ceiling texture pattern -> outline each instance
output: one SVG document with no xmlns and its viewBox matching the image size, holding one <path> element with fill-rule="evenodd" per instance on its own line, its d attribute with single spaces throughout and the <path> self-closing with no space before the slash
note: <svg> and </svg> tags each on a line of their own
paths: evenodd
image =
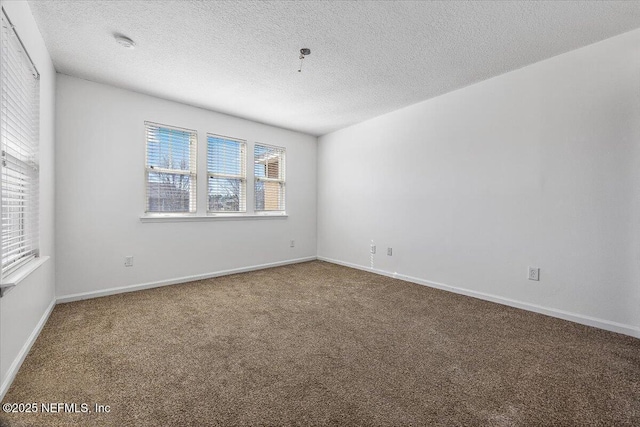
<svg viewBox="0 0 640 427">
<path fill-rule="evenodd" d="M 632 1 L 522 1 L 448 2 L 344 1 L 97 1 L 33 0 L 29 4 L 58 72 L 314 135 L 321 135 L 347 126 L 640 27 L 640 2 Z M 122 34 L 134 40 L 137 46 L 131 51 L 115 43 L 114 34 Z M 298 73 L 300 48 L 312 49 Z"/>
</svg>

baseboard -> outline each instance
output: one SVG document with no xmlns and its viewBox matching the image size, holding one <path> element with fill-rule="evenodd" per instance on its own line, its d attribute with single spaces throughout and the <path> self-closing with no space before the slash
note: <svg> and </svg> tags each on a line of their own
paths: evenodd
<svg viewBox="0 0 640 427">
<path fill-rule="evenodd" d="M 640 328 L 628 325 L 606 320 L 537 305 L 493 295 L 430 281 L 406 275 L 395 273 L 337 260 L 325 257 L 318 256 L 317 259 L 323 261 L 369 272 L 417 284 L 447 291 L 505 305 L 550 316 L 609 331 L 631 336 L 636 338 L 640 338 Z"/>
<path fill-rule="evenodd" d="M 0 387 L 0 401 L 2 401 L 30 350 L 48 319 L 56 304 L 56 299 L 54 298 L 49 305 L 34 329 L 9 368 L 5 379 Z"/>
<path fill-rule="evenodd" d="M 301 258 L 270 263 L 232 269 L 209 273 L 187 276 L 159 281 L 113 288 L 95 291 L 65 295 L 57 298 L 57 303 L 64 303 L 87 299 L 153 288 L 181 283 L 206 279 L 228 275 L 252 271 L 292 264 L 312 261 L 318 259 L 314 256 Z"/>
<path fill-rule="evenodd" d="M 320 256 L 301 258 L 239 268 L 198 275 L 187 276 L 167 280 L 127 286 L 97 291 L 62 296 L 52 300 L 39 321 L 8 370 L 6 377 L 0 386 L 0 402 L 3 399 L 31 348 L 35 342 L 56 304 L 146 289 L 246 272 L 315 260 L 319 260 L 365 271 L 417 284 L 447 291 L 538 313 L 585 325 L 640 338 L 640 328 L 619 323 L 545 307 L 457 287 L 396 273 L 394 273 Z"/>
</svg>

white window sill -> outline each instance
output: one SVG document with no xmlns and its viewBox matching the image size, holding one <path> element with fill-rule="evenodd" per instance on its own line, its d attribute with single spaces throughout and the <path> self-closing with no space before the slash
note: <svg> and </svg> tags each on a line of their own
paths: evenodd
<svg viewBox="0 0 640 427">
<path fill-rule="evenodd" d="M 4 277 L 0 283 L 0 297 L 4 296 L 7 292 L 29 276 L 33 272 L 46 262 L 50 257 L 48 256 L 41 256 L 30 261 L 21 267 L 16 271 L 12 273 L 5 278 Z"/>
<path fill-rule="evenodd" d="M 145 215 L 140 217 L 140 222 L 200 222 L 224 220 L 252 220 L 275 219 L 285 219 L 289 216 L 285 213 L 279 213 L 259 214 L 209 214 L 205 216 L 198 216 L 194 215 L 188 216 L 164 215 Z"/>
</svg>

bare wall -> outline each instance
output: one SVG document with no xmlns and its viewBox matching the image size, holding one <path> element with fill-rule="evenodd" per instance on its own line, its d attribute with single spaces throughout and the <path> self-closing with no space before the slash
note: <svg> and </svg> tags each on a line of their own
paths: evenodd
<svg viewBox="0 0 640 427">
<path fill-rule="evenodd" d="M 56 171 L 57 205 L 57 296 L 62 299 L 71 295 L 93 293 L 120 287 L 166 281 L 316 256 L 316 138 L 306 135 L 64 75 L 57 74 L 57 143 Z M 212 220 L 197 222 L 143 223 L 139 219 L 144 211 L 145 177 L 144 173 L 145 151 L 144 124 L 145 120 L 198 130 L 199 194 L 206 195 L 206 132 L 246 139 L 251 153 L 255 142 L 287 147 L 287 219 Z M 124 267 L 124 256 L 134 255 L 134 267 Z M 295 240 L 296 246 L 290 249 L 289 240 Z"/>
<path fill-rule="evenodd" d="M 634 31 L 379 117 L 321 137 L 318 142 L 318 257 L 398 275 L 415 281 L 526 308 L 633 335 L 640 336 L 640 210 L 638 206 L 639 185 L 640 87 L 640 31 Z M 527 280 L 527 266 L 541 267 L 541 281 Z M 372 257 L 369 250 L 372 239 L 378 248 Z M 386 256 L 386 247 L 393 247 L 393 257 Z"/>
</svg>

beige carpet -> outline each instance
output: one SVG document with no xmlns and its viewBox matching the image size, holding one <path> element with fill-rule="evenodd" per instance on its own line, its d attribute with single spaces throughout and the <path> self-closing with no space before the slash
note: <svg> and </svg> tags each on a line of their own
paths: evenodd
<svg viewBox="0 0 640 427">
<path fill-rule="evenodd" d="M 111 413 L 2 414 L 0 424 L 11 426 L 92 426 L 331 425 L 536 426 L 540 425 L 587 426 L 640 426 L 640 340 L 520 310 L 318 261 L 61 305 L 56 307 L 3 402 L 55 402 L 111 405 Z"/>
</svg>

